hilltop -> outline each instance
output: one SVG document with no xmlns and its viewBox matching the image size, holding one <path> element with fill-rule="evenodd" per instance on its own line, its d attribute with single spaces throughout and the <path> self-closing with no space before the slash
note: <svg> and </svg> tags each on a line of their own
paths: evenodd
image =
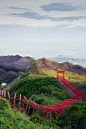
<svg viewBox="0 0 86 129">
<path fill-rule="evenodd" d="M 83 67 L 78 65 L 74 65 L 74 64 L 68 62 L 60 63 L 54 62 L 49 60 L 45 58 L 40 58 L 42 59 L 38 59 L 36 62 L 38 68 L 47 68 L 51 69 L 56 70 L 59 68 L 63 70 L 76 73 L 82 75 L 86 75 L 86 69 Z"/>
<path fill-rule="evenodd" d="M 0 76 L 3 77 L 4 81 L 4 82 L 9 83 L 10 83 L 16 78 L 19 76 L 29 68 L 33 67 L 34 65 L 36 69 L 37 68 L 39 69 L 43 68 L 47 68 L 53 70 L 61 69 L 67 71 L 75 73 L 82 75 L 86 75 L 86 69 L 83 67 L 78 65 L 74 65 L 74 64 L 68 62 L 60 63 L 55 62 L 47 59 L 45 58 L 43 58 L 36 60 L 34 58 L 30 57 L 24 57 L 17 55 L 14 56 L 12 55 L 8 56 L 1 56 L 0 59 Z"/>
</svg>

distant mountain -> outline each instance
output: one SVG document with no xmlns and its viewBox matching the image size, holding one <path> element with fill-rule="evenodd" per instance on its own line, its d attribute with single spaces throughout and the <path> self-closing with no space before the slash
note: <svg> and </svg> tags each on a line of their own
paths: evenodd
<svg viewBox="0 0 86 129">
<path fill-rule="evenodd" d="M 1 56 L 0 59 L 0 76 L 3 77 L 4 81 L 4 82 L 8 83 L 12 81 L 14 79 L 20 75 L 21 75 L 21 73 L 27 70 L 35 60 L 36 59 L 34 59 L 30 57 L 24 57 L 17 55 L 13 56 L 13 55 L 9 56 Z"/>
<path fill-rule="evenodd" d="M 86 75 L 86 69 L 83 67 L 78 65 L 74 65 L 74 64 L 68 62 L 60 63 L 54 62 L 49 60 L 45 58 L 40 58 L 42 59 L 38 59 L 36 62 L 38 68 L 47 68 L 55 70 L 59 68 L 64 70 L 76 73 L 82 75 Z"/>
</svg>

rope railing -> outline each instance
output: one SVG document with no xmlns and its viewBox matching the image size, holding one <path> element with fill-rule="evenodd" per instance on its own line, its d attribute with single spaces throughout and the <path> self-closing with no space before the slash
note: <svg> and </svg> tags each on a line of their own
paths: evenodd
<svg viewBox="0 0 86 129">
<path fill-rule="evenodd" d="M 67 91 L 72 93 L 72 97 L 71 99 L 67 99 L 62 102 L 61 103 L 57 105 L 54 105 L 50 106 L 52 105 L 43 106 L 34 102 L 35 101 L 29 100 L 31 99 L 27 100 L 28 99 L 24 96 L 23 98 L 21 94 L 20 93 L 20 97 L 19 95 L 18 97 L 16 92 L 14 95 L 9 93 L 9 91 L 6 96 L 6 93 L 2 90 L 0 88 L 0 96 L 3 98 L 7 98 L 10 104 L 11 104 L 13 109 L 15 110 L 15 108 L 19 109 L 17 110 L 21 112 L 25 112 L 25 114 L 29 115 L 27 116 L 34 115 L 36 112 L 36 114 L 40 114 L 40 116 L 49 121 L 51 120 L 51 111 L 53 110 L 58 114 L 63 112 L 66 107 L 70 106 L 74 103 L 79 101 L 83 101 L 81 100 L 85 97 L 84 96 L 83 92 L 82 92 L 77 88 L 73 85 L 67 80 L 61 77 L 61 78 L 58 79 L 64 88 L 66 88 L 66 90 L 69 90 Z M 16 102 L 17 100 L 17 104 Z"/>
</svg>

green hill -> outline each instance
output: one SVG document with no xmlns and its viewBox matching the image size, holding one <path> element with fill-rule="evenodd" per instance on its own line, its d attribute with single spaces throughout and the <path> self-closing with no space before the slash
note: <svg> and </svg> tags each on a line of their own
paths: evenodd
<svg viewBox="0 0 86 129">
<path fill-rule="evenodd" d="M 29 98 L 37 103 L 41 104 L 42 105 L 51 105 L 58 104 L 64 100 L 71 97 L 66 93 L 66 91 L 62 89 L 61 85 L 57 79 L 56 78 L 56 71 L 51 69 L 45 68 L 38 68 L 36 64 L 36 62 L 34 62 L 30 69 L 27 70 L 23 75 L 19 77 L 11 84 L 7 86 L 7 87 L 3 90 L 8 91 L 9 89 L 10 93 L 15 94 L 13 93 L 17 92 L 17 95 L 22 94 L 22 96 L 26 96 L 27 99 L 30 99 Z M 68 81 L 69 78 L 67 77 L 70 77 L 70 81 L 81 90 L 85 93 L 85 99 L 81 102 L 76 103 L 72 105 L 72 106 L 65 109 L 64 108 L 64 112 L 58 116 L 57 115 L 53 110 L 52 113 L 52 122 L 48 123 L 45 123 L 45 125 L 47 125 L 56 129 L 85 129 L 86 127 L 86 77 L 75 73 L 66 71 L 65 73 L 65 77 Z M 29 118 L 35 123 L 35 122 L 38 123 L 36 120 L 40 119 L 39 116 L 34 115 Z M 48 127 L 42 127 L 42 129 L 46 129 Z M 36 126 L 35 124 L 34 126 Z"/>
<path fill-rule="evenodd" d="M 23 114 L 15 110 L 15 112 L 12 108 L 11 110 L 11 107 L 6 99 L 4 99 L 0 97 L 0 129 L 49 129 L 49 127 L 42 124 L 40 126 L 40 122 L 38 126 L 38 124 L 33 124 L 35 123 L 31 122 L 29 118 Z M 44 123 L 45 122 L 41 117 L 40 120 Z"/>
<path fill-rule="evenodd" d="M 56 78 L 52 77 L 35 77 L 31 78 L 25 78 L 21 79 L 9 89 L 9 92 L 12 94 L 14 94 L 16 91 L 18 96 L 21 94 L 23 95 L 21 96 L 26 96 L 27 99 L 29 99 L 29 98 L 37 103 L 41 104 L 42 105 L 52 105 L 60 103 L 67 98 L 70 98 L 69 95 L 67 95 L 66 91 L 63 90 L 60 83 Z"/>
</svg>

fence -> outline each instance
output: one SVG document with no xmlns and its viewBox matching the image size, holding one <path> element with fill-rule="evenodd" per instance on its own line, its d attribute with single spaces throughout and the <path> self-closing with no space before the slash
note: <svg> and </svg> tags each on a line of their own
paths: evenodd
<svg viewBox="0 0 86 129">
<path fill-rule="evenodd" d="M 20 97 L 19 95 L 18 97 L 16 92 L 14 95 L 9 93 L 8 91 L 7 95 L 3 90 L 0 90 L 0 96 L 4 98 L 8 99 L 9 103 L 11 104 L 13 109 L 17 108 L 19 110 L 17 111 L 24 112 L 28 115 L 31 116 L 29 115 L 34 115 L 34 113 L 39 114 L 40 114 L 40 116 L 49 121 L 51 120 L 51 110 L 57 111 L 56 112 L 57 114 L 62 113 L 66 107 L 70 106 L 74 103 L 80 101 L 82 101 L 83 97 L 84 99 L 84 94 L 77 88 L 68 81 L 65 79 L 61 77 L 61 78 L 58 79 L 64 88 L 66 88 L 66 90 L 72 94 L 72 98 L 71 99 L 67 99 L 65 100 L 61 103 L 60 104 L 51 106 L 52 105 L 43 106 L 39 104 L 38 104 L 33 101 L 29 99 L 28 101 L 25 96 L 22 97 L 20 93 Z"/>
</svg>

